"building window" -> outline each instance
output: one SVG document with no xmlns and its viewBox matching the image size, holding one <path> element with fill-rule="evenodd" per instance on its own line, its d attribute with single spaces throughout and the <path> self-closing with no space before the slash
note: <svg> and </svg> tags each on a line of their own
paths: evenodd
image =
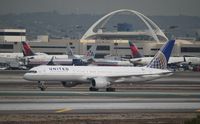
<svg viewBox="0 0 200 124">
<path fill-rule="evenodd" d="M 115 46 L 118 46 L 118 43 L 114 43 Z"/>
<path fill-rule="evenodd" d="M 109 51 L 110 50 L 110 46 L 103 45 L 101 46 L 97 46 L 97 50 L 100 51 L 108 50 Z"/>
<path fill-rule="evenodd" d="M 105 58 L 103 57 L 109 54 L 107 54 L 101 53 L 97 53 L 96 55 L 95 53 L 95 58 Z"/>
<path fill-rule="evenodd" d="M 130 49 L 130 47 L 114 47 L 114 49 Z M 144 48 L 140 47 L 137 49 L 144 50 L 142 49 Z"/>
<path fill-rule="evenodd" d="M 110 50 L 110 46 L 103 45 L 101 46 L 97 46 L 96 50 L 101 51 L 105 51 L 103 50 L 109 51 Z M 91 47 L 91 45 L 87 45 L 87 49 L 88 51 Z"/>
<path fill-rule="evenodd" d="M 13 49 L 13 44 L 0 44 L 0 49 Z"/>
<path fill-rule="evenodd" d="M 88 51 L 91 47 L 91 45 L 87 45 L 87 49 Z"/>
<path fill-rule="evenodd" d="M 181 52 L 200 52 L 200 47 L 181 47 Z"/>
<path fill-rule="evenodd" d="M 25 36 L 27 34 L 24 32 L 0 32 L 0 36 Z"/>
<path fill-rule="evenodd" d="M 66 46 L 31 46 L 31 48 L 66 48 Z"/>
<path fill-rule="evenodd" d="M 152 48 L 151 51 L 158 51 L 160 49 L 158 48 Z"/>
</svg>

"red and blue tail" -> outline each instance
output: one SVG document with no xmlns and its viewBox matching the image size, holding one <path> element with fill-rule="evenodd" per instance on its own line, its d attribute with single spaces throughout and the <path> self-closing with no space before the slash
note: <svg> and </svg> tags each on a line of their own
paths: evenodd
<svg viewBox="0 0 200 124">
<path fill-rule="evenodd" d="M 33 52 L 28 44 L 29 43 L 27 43 L 23 41 L 22 42 L 23 49 L 22 49 L 24 56 L 31 56 L 35 55 L 34 52 Z"/>
<path fill-rule="evenodd" d="M 137 47 L 133 42 L 129 41 L 129 45 L 131 50 L 132 56 L 134 58 L 140 58 L 144 56 L 139 52 L 139 51 Z"/>
<path fill-rule="evenodd" d="M 171 40 L 169 41 L 164 45 L 163 46 L 156 54 L 149 64 L 148 63 L 147 67 L 152 68 L 162 69 L 166 69 L 167 68 L 167 64 L 173 48 L 175 41 L 176 40 Z"/>
<path fill-rule="evenodd" d="M 96 48 L 98 47 L 94 44 L 95 45 L 92 45 L 90 49 L 89 49 L 84 57 L 84 58 L 89 59 L 94 59 L 96 52 Z"/>
</svg>

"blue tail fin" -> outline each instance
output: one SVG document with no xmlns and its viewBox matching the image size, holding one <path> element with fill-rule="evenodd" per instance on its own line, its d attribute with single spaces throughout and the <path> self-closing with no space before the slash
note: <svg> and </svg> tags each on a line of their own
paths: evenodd
<svg viewBox="0 0 200 124">
<path fill-rule="evenodd" d="M 156 54 L 149 64 L 148 63 L 147 67 L 152 68 L 162 69 L 166 69 L 167 68 L 167 64 L 173 48 L 175 41 L 176 40 L 172 40 L 168 41 L 166 44 L 165 43 L 161 49 L 160 47 L 160 49 Z"/>
</svg>

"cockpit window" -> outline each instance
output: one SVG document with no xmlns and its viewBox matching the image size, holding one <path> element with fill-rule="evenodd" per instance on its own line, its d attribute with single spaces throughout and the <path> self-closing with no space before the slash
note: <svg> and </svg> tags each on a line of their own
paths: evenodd
<svg viewBox="0 0 200 124">
<path fill-rule="evenodd" d="M 27 72 L 29 73 L 36 73 L 38 72 L 34 70 L 30 70 L 30 71 Z"/>
</svg>

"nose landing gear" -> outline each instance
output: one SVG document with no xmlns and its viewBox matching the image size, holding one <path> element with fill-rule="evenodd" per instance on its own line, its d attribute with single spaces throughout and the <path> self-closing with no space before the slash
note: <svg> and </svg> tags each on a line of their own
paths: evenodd
<svg viewBox="0 0 200 124">
<path fill-rule="evenodd" d="M 44 82 L 38 81 L 38 89 L 39 87 L 41 91 L 45 91 L 47 87 L 46 87 L 44 83 L 46 82 Z"/>
</svg>

